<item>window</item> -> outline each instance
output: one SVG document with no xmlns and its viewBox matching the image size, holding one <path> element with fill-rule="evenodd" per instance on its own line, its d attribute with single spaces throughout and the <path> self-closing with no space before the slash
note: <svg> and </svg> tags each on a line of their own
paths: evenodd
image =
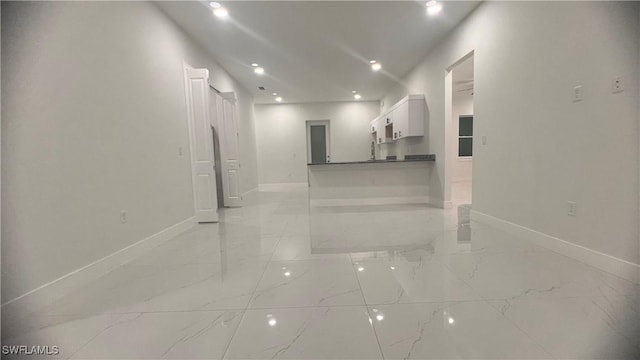
<svg viewBox="0 0 640 360">
<path fill-rule="evenodd" d="M 473 131 L 473 116 L 467 115 L 465 116 L 459 116 L 458 154 L 459 157 L 472 157 Z"/>
</svg>

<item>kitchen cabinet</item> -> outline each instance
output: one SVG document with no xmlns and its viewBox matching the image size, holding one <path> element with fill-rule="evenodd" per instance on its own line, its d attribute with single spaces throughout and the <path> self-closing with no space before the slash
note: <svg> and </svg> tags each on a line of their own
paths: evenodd
<svg viewBox="0 0 640 360">
<path fill-rule="evenodd" d="M 424 125 L 425 103 L 424 95 L 409 95 L 392 106 L 389 111 L 385 113 L 372 122 L 377 123 L 376 132 L 379 139 L 378 143 L 383 143 L 409 137 L 424 136 Z M 384 126 L 384 137 L 379 136 L 382 132 L 380 126 Z"/>
</svg>

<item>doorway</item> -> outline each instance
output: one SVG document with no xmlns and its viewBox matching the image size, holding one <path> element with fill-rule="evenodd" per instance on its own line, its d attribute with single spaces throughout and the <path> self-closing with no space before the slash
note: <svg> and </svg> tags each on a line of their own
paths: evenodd
<svg viewBox="0 0 640 360">
<path fill-rule="evenodd" d="M 450 154 L 447 158 L 448 183 L 450 187 L 450 198 L 453 206 L 472 204 L 473 156 L 474 138 L 474 54 L 470 53 L 450 68 L 450 72 L 447 76 L 451 84 L 447 88 L 450 101 L 447 105 L 450 109 L 450 116 L 447 120 L 449 131 L 447 135 L 448 150 Z"/>
<path fill-rule="evenodd" d="M 306 121 L 307 143 L 307 161 L 314 164 L 321 163 L 326 163 L 330 162 L 330 124 L 329 120 L 323 120 L 319 121 Z"/>
</svg>

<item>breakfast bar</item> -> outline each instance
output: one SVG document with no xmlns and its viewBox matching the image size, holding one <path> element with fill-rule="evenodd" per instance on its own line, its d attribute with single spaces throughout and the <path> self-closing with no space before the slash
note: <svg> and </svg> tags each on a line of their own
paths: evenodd
<svg viewBox="0 0 640 360">
<path fill-rule="evenodd" d="M 402 160 L 379 160 L 325 163 L 308 164 L 309 197 L 313 205 L 361 205 L 417 203 L 428 203 L 429 181 L 436 155 L 425 155 L 414 159 L 410 158 Z"/>
</svg>

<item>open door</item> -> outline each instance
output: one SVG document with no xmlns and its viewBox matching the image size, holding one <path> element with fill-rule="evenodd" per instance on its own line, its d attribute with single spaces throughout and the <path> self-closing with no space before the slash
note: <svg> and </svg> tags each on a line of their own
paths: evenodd
<svg viewBox="0 0 640 360">
<path fill-rule="evenodd" d="M 208 82 L 209 74 L 207 69 L 193 69 L 185 66 L 187 109 L 191 156 L 193 189 L 194 193 L 195 215 L 198 222 L 218 222 L 215 172 L 214 171 L 214 160 L 213 137 L 211 130 L 208 92 L 209 88 Z"/>
<path fill-rule="evenodd" d="M 236 101 L 234 93 L 224 93 L 216 96 L 218 115 L 218 122 L 220 138 L 222 181 L 224 200 L 224 207 L 242 207 L 242 194 L 240 184 L 240 171 L 241 167 L 238 148 L 239 137 L 237 123 L 235 104 Z"/>
</svg>

